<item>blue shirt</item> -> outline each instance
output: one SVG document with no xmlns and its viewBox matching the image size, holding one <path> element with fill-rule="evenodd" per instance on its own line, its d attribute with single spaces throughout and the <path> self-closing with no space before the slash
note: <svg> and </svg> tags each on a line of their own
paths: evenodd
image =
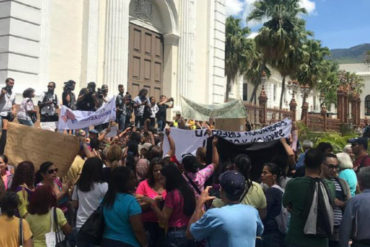
<svg viewBox="0 0 370 247">
<path fill-rule="evenodd" d="M 298 160 L 296 164 L 296 169 L 297 169 L 303 166 L 304 164 L 304 163 L 306 152 L 302 153 L 299 155 L 299 156 Z"/>
<path fill-rule="evenodd" d="M 251 206 L 242 204 L 235 204 L 233 205 L 227 205 L 220 208 L 214 208 L 209 210 L 196 222 L 191 225 L 190 230 L 191 233 L 194 238 L 199 241 L 205 239 L 207 240 L 207 246 L 218 247 L 237 247 L 241 246 L 246 247 L 255 247 L 256 234 L 260 236 L 263 232 L 263 226 L 257 210 Z"/>
<path fill-rule="evenodd" d="M 103 238 L 114 240 L 129 244 L 136 247 L 140 246 L 136 239 L 129 220 L 130 216 L 141 214 L 141 208 L 137 201 L 135 197 L 129 194 L 119 193 L 116 196 L 115 201 L 112 207 L 108 208 L 104 206 L 103 210 L 105 226 Z"/>
<path fill-rule="evenodd" d="M 356 174 L 353 169 L 345 169 L 339 172 L 339 178 L 341 178 L 346 181 L 349 186 L 351 194 L 351 197 L 355 196 L 356 189 L 357 185 L 357 178 Z"/>
</svg>

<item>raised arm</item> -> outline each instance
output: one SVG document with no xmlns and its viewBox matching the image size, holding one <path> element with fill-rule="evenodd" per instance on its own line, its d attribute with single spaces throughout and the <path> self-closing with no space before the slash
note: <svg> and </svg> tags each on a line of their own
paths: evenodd
<svg viewBox="0 0 370 247">
<path fill-rule="evenodd" d="M 169 156 L 171 157 L 175 155 L 176 154 L 176 150 L 175 143 L 171 135 L 170 134 L 170 128 L 168 128 L 165 130 L 166 136 L 167 136 L 170 148 L 169 152 L 168 153 Z"/>
<path fill-rule="evenodd" d="M 218 139 L 218 137 L 217 136 L 213 136 L 212 143 L 212 162 L 214 165 L 214 169 L 216 170 L 219 164 L 219 155 L 217 147 Z"/>
</svg>

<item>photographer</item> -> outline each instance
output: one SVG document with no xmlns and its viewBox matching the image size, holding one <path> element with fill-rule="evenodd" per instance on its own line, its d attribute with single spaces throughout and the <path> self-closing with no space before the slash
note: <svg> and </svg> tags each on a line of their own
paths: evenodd
<svg viewBox="0 0 370 247">
<path fill-rule="evenodd" d="M 95 111 L 97 108 L 98 103 L 97 100 L 97 94 L 95 90 L 96 89 L 96 85 L 95 82 L 89 82 L 86 88 L 81 89 L 77 101 L 77 110 L 86 111 Z"/>
<path fill-rule="evenodd" d="M 64 83 L 65 85 L 63 90 L 62 99 L 62 104 L 73 110 L 76 110 L 76 100 L 75 95 L 73 92 L 73 91 L 75 88 L 76 81 L 70 80 Z"/>
<path fill-rule="evenodd" d="M 107 95 L 108 97 L 108 86 L 105 84 L 104 83 L 100 89 L 98 88 L 97 94 L 96 94 L 97 96 L 96 101 L 97 99 L 97 104 L 96 109 L 100 108 L 104 103 L 108 102 Z"/>
<path fill-rule="evenodd" d="M 171 96 L 171 98 L 167 98 L 165 95 L 161 95 L 160 98 L 160 102 L 158 103 L 158 107 L 159 109 L 156 115 L 157 119 L 158 129 L 161 131 L 163 131 L 166 124 L 166 117 L 167 109 L 169 108 L 173 108 L 174 106 L 174 100 Z M 173 103 L 170 106 L 166 103 L 168 103 L 171 102 Z"/>
<path fill-rule="evenodd" d="M 48 86 L 48 91 L 43 93 L 45 94 L 41 98 L 42 100 L 38 102 L 38 104 L 40 111 L 40 121 L 43 122 L 54 122 L 58 121 L 58 113 L 57 115 L 56 110 L 58 107 L 58 100 L 57 96 L 54 92 L 56 86 L 55 82 L 49 82 L 47 88 Z"/>
<path fill-rule="evenodd" d="M 15 114 L 15 94 L 11 93 L 14 85 L 14 79 L 12 78 L 7 78 L 5 82 L 5 87 L 1 89 L 0 100 L 0 123 L 2 127 L 2 133 L 0 141 L 0 154 L 3 154 L 5 149 L 7 133 L 8 123 L 8 121 L 13 121 Z"/>
<path fill-rule="evenodd" d="M 144 124 L 145 119 L 150 117 L 151 112 L 150 108 L 149 99 L 147 98 L 148 90 L 144 88 L 140 90 L 138 96 L 134 98 L 134 102 L 135 118 L 135 126 L 139 128 L 141 128 L 145 125 Z M 150 114 L 145 114 L 145 108 L 148 110 L 146 111 Z"/>
</svg>

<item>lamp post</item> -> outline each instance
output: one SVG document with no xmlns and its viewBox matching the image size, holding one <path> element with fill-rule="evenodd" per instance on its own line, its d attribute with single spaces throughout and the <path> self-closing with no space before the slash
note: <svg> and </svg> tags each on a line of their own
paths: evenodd
<svg viewBox="0 0 370 247">
<path fill-rule="evenodd" d="M 306 102 L 306 98 L 307 98 L 309 94 L 311 89 L 310 88 L 308 84 L 305 84 L 300 87 L 300 91 L 303 98 L 302 112 L 301 116 L 301 120 L 305 119 L 305 122 L 307 122 L 307 117 L 304 116 L 307 115 L 308 111 L 308 103 Z"/>
<path fill-rule="evenodd" d="M 297 93 L 299 86 L 299 85 L 298 81 L 294 80 L 293 81 L 289 81 L 287 86 L 289 91 L 292 95 L 292 98 L 289 105 L 290 106 L 290 110 L 292 114 L 292 120 L 295 121 L 296 119 L 296 111 L 297 103 L 295 99 L 295 94 Z"/>
<path fill-rule="evenodd" d="M 260 106 L 259 115 L 259 120 L 262 125 L 263 125 L 266 123 L 266 119 L 267 107 L 266 109 L 267 96 L 264 88 L 267 77 L 266 78 L 266 73 L 263 71 L 261 75 L 261 81 L 262 87 L 259 98 L 259 108 Z M 256 118 L 256 110 L 255 112 L 255 120 Z"/>
</svg>

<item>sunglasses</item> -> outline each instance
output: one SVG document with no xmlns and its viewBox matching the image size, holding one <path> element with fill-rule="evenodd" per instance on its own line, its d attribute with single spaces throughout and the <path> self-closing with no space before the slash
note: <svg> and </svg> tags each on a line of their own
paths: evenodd
<svg viewBox="0 0 370 247">
<path fill-rule="evenodd" d="M 54 168 L 56 169 L 51 169 L 47 171 L 49 175 L 50 174 L 57 173 L 58 172 L 58 168 Z"/>
<path fill-rule="evenodd" d="M 339 169 L 339 166 L 338 165 L 326 164 L 326 166 L 330 169 Z"/>
</svg>

